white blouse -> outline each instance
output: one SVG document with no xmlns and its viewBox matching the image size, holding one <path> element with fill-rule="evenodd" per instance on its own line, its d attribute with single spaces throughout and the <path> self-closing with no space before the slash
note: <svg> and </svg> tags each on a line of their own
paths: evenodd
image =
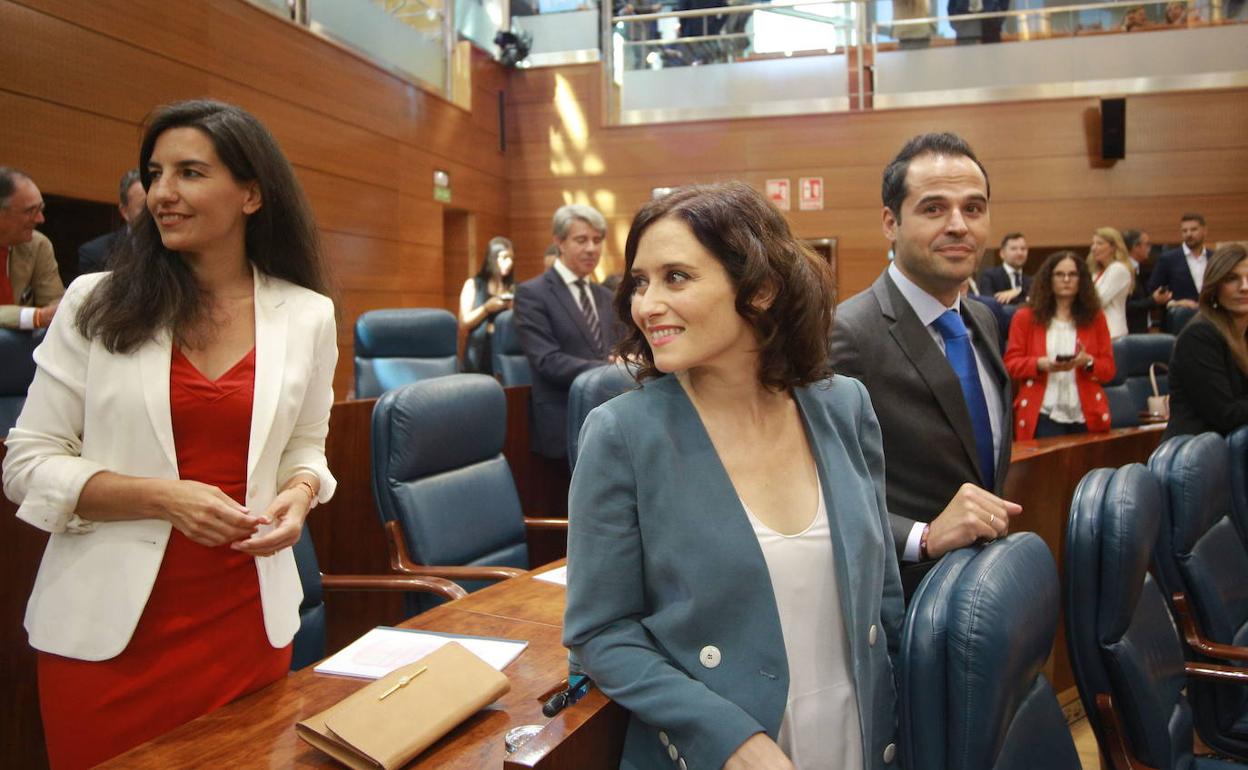
<svg viewBox="0 0 1248 770">
<path fill-rule="evenodd" d="M 818 506 L 811 524 L 801 533 L 786 536 L 769 528 L 741 501 L 763 551 L 776 600 L 789 668 L 789 691 L 785 713 L 779 729 L 778 744 L 799 770 L 823 770 L 830 768 L 863 769 L 861 728 L 850 659 L 850 652 L 841 610 L 828 513 L 821 487 Z"/>
<path fill-rule="evenodd" d="M 1120 262 L 1112 261 L 1094 282 L 1103 307 L 1107 322 L 1111 339 L 1116 339 L 1128 333 L 1126 317 L 1126 304 L 1131 291 L 1133 279 L 1132 271 Z"/>
<path fill-rule="evenodd" d="M 1050 371 L 1048 375 L 1041 408 L 1041 412 L 1055 422 L 1068 424 L 1073 423 L 1084 423 L 1085 420 L 1077 388 L 1075 371 Z M 1063 321 L 1055 318 L 1050 321 L 1046 334 L 1046 355 L 1050 358 L 1054 358 L 1058 355 L 1074 355 L 1077 349 L 1076 328 L 1072 321 Z"/>
</svg>

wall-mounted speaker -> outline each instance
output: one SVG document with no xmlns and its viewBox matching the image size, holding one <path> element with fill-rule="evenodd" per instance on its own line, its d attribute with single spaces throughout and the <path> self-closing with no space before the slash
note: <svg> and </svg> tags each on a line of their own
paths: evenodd
<svg viewBox="0 0 1248 770">
<path fill-rule="evenodd" d="M 1100 107 L 1101 111 L 1101 156 L 1103 160 L 1119 160 L 1125 158 L 1126 105 L 1125 98 L 1101 99 Z"/>
</svg>

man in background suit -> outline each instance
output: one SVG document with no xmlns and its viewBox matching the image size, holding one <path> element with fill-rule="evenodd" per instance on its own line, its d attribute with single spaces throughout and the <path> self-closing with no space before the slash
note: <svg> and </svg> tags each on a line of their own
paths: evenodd
<svg viewBox="0 0 1248 770">
<path fill-rule="evenodd" d="M 1000 498 L 1010 460 L 1012 419 L 1009 381 L 1002 362 L 994 319 L 981 303 L 960 299 L 960 289 L 978 265 L 990 234 L 988 175 L 967 144 L 955 135 L 944 133 L 915 136 L 883 172 L 883 234 L 893 245 L 895 259 L 872 286 L 840 305 L 833 328 L 831 364 L 835 372 L 859 378 L 868 388 L 881 426 L 886 464 L 887 501 L 907 597 L 934 561 L 949 550 L 1007 534 L 1010 517 L 1022 511 L 1020 506 Z"/>
<path fill-rule="evenodd" d="M 38 187 L 26 174 L 11 168 L 0 167 L 0 265 L 4 266 L 0 278 L 0 328 L 31 329 L 45 327 L 51 323 L 64 291 L 51 242 L 34 228 L 45 221 L 43 214 L 45 205 Z"/>
<path fill-rule="evenodd" d="M 1135 272 L 1135 280 L 1126 305 L 1126 314 L 1129 334 L 1147 333 L 1150 326 L 1154 325 L 1151 318 L 1152 310 L 1160 305 L 1164 306 L 1166 299 L 1158 303 L 1147 287 L 1152 269 L 1149 259 L 1151 250 L 1151 240 L 1148 233 L 1134 229 L 1122 230 L 1122 236 Z"/>
<path fill-rule="evenodd" d="M 113 249 L 117 247 L 119 239 L 128 237 L 130 225 L 144 211 L 146 194 L 142 186 L 138 169 L 132 169 L 123 176 L 119 184 L 119 211 L 123 221 L 123 227 L 85 243 L 78 249 L 78 271 L 80 275 L 93 272 L 99 272 L 107 269 L 107 260 Z"/>
<path fill-rule="evenodd" d="M 1002 264 L 983 271 L 977 282 L 980 294 L 992 295 L 1001 305 L 1021 305 L 1027 301 L 1031 290 L 1032 278 L 1022 273 L 1029 253 L 1025 238 L 1022 233 L 1014 232 L 1006 235 L 1001 242 L 1000 253 Z"/>
<path fill-rule="evenodd" d="M 1158 304 L 1196 309 L 1205 271 L 1211 252 L 1205 248 L 1206 226 L 1204 217 L 1197 213 L 1182 214 L 1180 225 L 1182 243 L 1180 247 L 1165 251 L 1160 255 L 1149 281 L 1149 288 Z"/>
<path fill-rule="evenodd" d="M 583 205 L 565 205 L 555 213 L 552 224 L 554 241 L 559 253 L 555 263 L 541 275 L 518 286 L 515 293 L 516 334 L 532 370 L 532 411 L 531 442 L 533 451 L 542 456 L 561 461 L 566 470 L 566 412 L 569 386 L 581 372 L 608 362 L 619 335 L 610 291 L 589 279 L 598 263 L 606 230 L 605 220 L 595 208 Z"/>
</svg>

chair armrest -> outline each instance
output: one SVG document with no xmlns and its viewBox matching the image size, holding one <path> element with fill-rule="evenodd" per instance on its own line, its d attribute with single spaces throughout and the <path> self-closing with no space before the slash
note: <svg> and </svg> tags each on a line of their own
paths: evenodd
<svg viewBox="0 0 1248 770">
<path fill-rule="evenodd" d="M 414 591 L 434 594 L 451 601 L 467 596 L 467 591 L 457 584 L 439 577 L 403 575 L 322 575 L 322 587 L 327 590 L 373 590 Z"/>
<path fill-rule="evenodd" d="M 434 566 L 417 564 L 411 560 L 402 537 L 402 530 L 397 521 L 386 522 L 386 530 L 390 537 L 387 539 L 391 569 L 399 574 L 444 578 L 458 580 L 503 580 L 524 575 L 527 570 L 503 566 Z"/>
<path fill-rule="evenodd" d="M 1199 663 L 1187 662 L 1185 666 L 1185 673 L 1190 677 L 1219 681 L 1229 683 L 1248 684 L 1248 670 L 1235 666 L 1220 664 Z"/>
<path fill-rule="evenodd" d="M 568 527 L 568 520 L 561 518 L 535 518 L 525 517 L 524 521 L 526 528 L 536 530 L 562 530 L 566 531 Z"/>
<path fill-rule="evenodd" d="M 1113 704 L 1112 697 L 1106 693 L 1099 693 L 1094 697 L 1108 746 L 1104 747 L 1104 751 L 1108 756 L 1112 764 L 1111 770 L 1156 770 L 1137 759 L 1127 746 L 1124 729 Z"/>
<path fill-rule="evenodd" d="M 1172 595 L 1172 603 L 1179 618 L 1179 624 L 1185 641 L 1191 649 L 1205 656 L 1218 659 L 1248 662 L 1248 648 L 1228 645 L 1211 641 L 1205 638 L 1198 628 L 1184 593 L 1177 592 Z"/>
</svg>

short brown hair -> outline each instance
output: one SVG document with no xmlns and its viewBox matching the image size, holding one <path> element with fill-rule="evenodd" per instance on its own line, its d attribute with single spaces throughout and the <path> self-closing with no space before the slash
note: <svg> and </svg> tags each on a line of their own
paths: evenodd
<svg viewBox="0 0 1248 770">
<path fill-rule="evenodd" d="M 740 181 L 718 184 L 680 188 L 643 206 L 634 218 L 626 242 L 624 276 L 615 294 L 616 313 L 628 330 L 615 351 L 622 357 L 642 363 L 636 378 L 640 380 L 660 376 L 644 333 L 632 321 L 632 303 L 636 280 L 631 273 L 641 236 L 657 221 L 670 217 L 686 224 L 701 245 L 717 259 L 725 269 L 736 292 L 735 310 L 755 331 L 759 341 L 759 381 L 768 388 L 782 390 L 810 384 L 829 377 L 829 335 L 832 324 L 834 279 L 829 265 L 793 235 L 784 216 L 758 192 Z M 758 302 L 769 297 L 770 303 Z"/>
</svg>

